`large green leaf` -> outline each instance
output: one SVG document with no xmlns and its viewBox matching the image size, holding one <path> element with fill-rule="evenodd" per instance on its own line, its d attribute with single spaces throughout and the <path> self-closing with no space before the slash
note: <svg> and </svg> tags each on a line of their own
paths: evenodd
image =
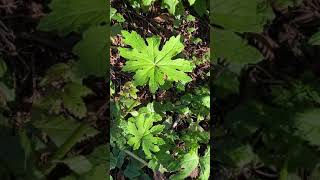
<svg viewBox="0 0 320 180">
<path fill-rule="evenodd" d="M 178 54 L 184 49 L 184 45 L 182 44 L 180 39 L 180 35 L 176 37 L 171 37 L 165 44 L 161 50 L 159 50 L 160 42 L 161 41 L 160 37 L 155 37 L 147 38 L 147 45 L 143 38 L 134 31 L 130 33 L 126 31 L 122 31 L 124 39 L 124 43 L 131 46 L 131 48 L 119 48 L 120 55 L 128 60 L 123 70 L 136 73 L 134 77 L 135 83 L 138 85 L 144 85 L 149 81 L 149 87 L 152 93 L 156 92 L 159 86 L 163 85 L 165 81 L 166 76 L 168 80 L 175 81 L 180 81 L 184 83 L 188 82 L 192 80 L 185 72 L 191 72 L 195 66 L 191 62 L 181 59 L 172 60 L 172 58 Z"/>
<path fill-rule="evenodd" d="M 61 146 L 73 133 L 80 125 L 80 123 L 74 120 L 69 118 L 65 118 L 62 116 L 54 116 L 52 115 L 50 116 L 42 114 L 35 114 L 32 118 L 32 120 L 36 122 L 33 122 L 34 126 L 41 130 L 49 136 L 50 138 L 57 146 Z M 93 128 L 89 127 L 88 127 L 84 134 L 80 137 L 77 141 L 83 140 L 84 138 L 96 135 L 99 132 Z"/>
<path fill-rule="evenodd" d="M 213 21 L 213 23 L 221 26 L 229 30 L 240 32 L 258 32 L 262 31 L 264 22 L 263 23 L 263 19 L 258 12 L 258 2 L 260 1 L 254 0 L 216 0 L 211 2 L 213 7 L 213 11 L 211 14 Z M 229 45 L 231 44 L 225 43 Z"/>
<path fill-rule="evenodd" d="M 98 25 L 104 22 L 107 23 L 109 22 L 109 16 L 107 12 L 108 10 L 108 5 L 107 1 L 99 0 L 53 0 L 49 6 L 52 11 L 48 15 L 41 19 L 38 28 L 45 31 L 57 31 L 66 34 L 72 31 L 80 32 L 84 30 L 93 25 Z"/>
<path fill-rule="evenodd" d="M 79 56 L 79 72 L 82 76 L 87 77 L 85 76 L 92 75 L 102 77 L 106 75 L 108 71 L 108 64 L 109 53 L 107 39 L 108 41 L 108 28 L 105 26 L 94 26 L 84 32 L 82 41 L 81 41 L 74 47 L 73 52 Z"/>
<path fill-rule="evenodd" d="M 233 72 L 239 73 L 241 68 L 245 65 L 251 63 L 256 63 L 262 59 L 262 56 L 260 52 L 256 49 L 248 45 L 247 41 L 242 38 L 231 31 L 226 30 L 214 29 L 212 33 L 212 38 L 214 50 L 213 57 L 212 59 L 222 58 L 232 63 L 231 67 L 230 65 L 230 70 L 235 71 Z"/>
</svg>

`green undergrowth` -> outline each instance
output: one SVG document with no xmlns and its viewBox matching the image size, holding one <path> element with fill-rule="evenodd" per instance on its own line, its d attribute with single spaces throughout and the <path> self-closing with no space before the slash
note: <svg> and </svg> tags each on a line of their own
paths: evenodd
<svg viewBox="0 0 320 180">
<path fill-rule="evenodd" d="M 209 14 L 207 9 L 197 10 L 197 17 L 191 15 L 186 16 L 180 8 L 194 8 L 196 4 L 208 2 L 199 0 L 193 1 L 188 1 L 188 6 L 181 1 L 164 1 L 129 1 L 123 5 L 139 14 L 149 13 L 152 8 L 168 13 L 175 23 L 170 25 L 174 27 L 174 35 L 164 37 L 156 33 L 146 35 L 133 28 L 127 28 L 130 23 L 126 13 L 122 11 L 121 5 L 112 7 L 111 12 L 112 25 L 111 40 L 114 46 L 110 49 L 115 53 L 111 55 L 113 65 L 111 69 L 112 73 L 121 74 L 126 74 L 128 78 L 124 80 L 116 76 L 110 81 L 111 95 L 111 147 L 110 172 L 113 179 L 120 176 L 130 179 L 153 179 L 157 177 L 172 179 L 184 179 L 192 177 L 199 179 L 209 179 L 210 171 L 210 135 L 208 126 L 210 118 L 210 94 L 208 82 L 201 83 L 190 88 L 191 84 L 200 79 L 191 78 L 196 68 L 210 62 L 208 56 L 196 57 L 194 52 L 190 58 L 184 54 L 187 47 L 185 43 L 190 37 L 182 35 L 178 28 L 185 22 L 191 23 L 197 19 Z M 205 82 L 209 77 L 209 72 L 202 76 Z M 189 34 L 196 30 L 189 28 Z M 144 99 L 143 94 L 147 94 L 149 98 Z M 194 39 L 190 39 L 193 43 L 197 43 Z M 122 63 L 121 68 L 117 66 Z"/>
<path fill-rule="evenodd" d="M 270 178 L 283 180 L 296 179 L 319 179 L 319 145 L 320 129 L 319 118 L 320 114 L 319 97 L 319 77 L 309 69 L 303 70 L 304 72 L 294 76 L 282 71 L 282 67 L 276 68 L 276 64 L 287 57 L 268 59 L 265 52 L 248 42 L 248 38 L 245 34 L 266 33 L 266 28 L 269 28 L 276 16 L 269 1 L 259 0 L 214 0 L 211 6 L 211 20 L 212 24 L 211 33 L 213 48 L 213 60 L 215 70 L 213 84 L 214 95 L 217 99 L 214 103 L 216 108 L 214 121 L 215 127 L 214 132 L 215 149 L 216 155 L 214 159 L 217 163 L 216 170 L 216 177 L 223 177 L 229 179 L 236 179 L 240 177 L 247 179 L 266 179 Z M 276 0 L 273 5 L 279 9 L 287 9 L 289 13 L 295 8 L 302 6 L 302 1 Z M 315 33 L 310 39 L 306 33 L 300 45 L 309 49 L 318 48 L 319 42 L 319 33 Z M 292 58 L 284 67 L 288 68 L 297 61 Z M 274 27 L 273 32 L 280 30 Z M 305 67 L 300 66 L 300 71 Z"/>
<path fill-rule="evenodd" d="M 106 140 L 101 141 L 103 132 L 101 132 L 102 127 L 98 127 L 99 116 L 97 107 L 88 106 L 88 101 L 99 98 L 107 104 L 108 99 L 104 97 L 91 86 L 85 84 L 90 79 L 104 79 L 108 74 L 108 37 L 109 29 L 107 25 L 110 20 L 108 14 L 108 6 L 104 1 L 98 0 L 87 1 L 83 0 L 52 0 L 48 5 L 49 12 L 39 21 L 37 30 L 53 33 L 63 38 L 67 36 L 72 32 L 81 36 L 81 40 L 74 46 L 72 52 L 76 56 L 66 62 L 62 62 L 58 59 L 56 63 L 49 67 L 44 74 L 35 80 L 34 91 L 30 106 L 30 116 L 24 117 L 17 116 L 13 118 L 6 115 L 1 115 L 0 127 L 1 131 L 0 170 L 1 179 L 19 179 L 30 180 L 51 178 L 68 180 L 103 179 L 108 179 L 106 171 L 108 167 L 109 148 Z M 10 84 L 13 74 L 12 70 L 6 68 L 6 64 L 1 57 L 1 100 L 2 104 L 1 110 L 4 114 L 14 108 L 15 101 L 22 102 L 15 96 L 15 92 L 22 91 L 5 85 L 5 83 Z M 93 147 L 86 150 L 84 143 L 92 142 Z M 60 167 L 65 167 L 64 173 L 59 172 Z M 104 103 L 98 103 L 99 108 Z M 96 137 L 101 139 L 95 142 Z M 17 122 L 21 123 L 16 127 Z"/>
</svg>

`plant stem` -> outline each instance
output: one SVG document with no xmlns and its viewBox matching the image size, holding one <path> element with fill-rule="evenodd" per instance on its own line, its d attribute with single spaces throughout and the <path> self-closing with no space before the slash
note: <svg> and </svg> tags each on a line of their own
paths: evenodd
<svg viewBox="0 0 320 180">
<path fill-rule="evenodd" d="M 72 147 L 76 144 L 80 137 L 82 137 L 86 132 L 89 125 L 86 123 L 82 123 L 73 133 L 59 148 L 50 159 L 51 163 L 53 159 L 54 160 L 59 160 L 63 158 Z M 49 174 L 53 169 L 55 166 L 55 164 L 52 164 L 45 172 L 45 174 Z"/>
<path fill-rule="evenodd" d="M 148 163 L 144 160 L 131 152 L 127 150 L 124 150 L 124 152 L 133 158 L 140 162 L 145 166 L 148 166 Z"/>
</svg>

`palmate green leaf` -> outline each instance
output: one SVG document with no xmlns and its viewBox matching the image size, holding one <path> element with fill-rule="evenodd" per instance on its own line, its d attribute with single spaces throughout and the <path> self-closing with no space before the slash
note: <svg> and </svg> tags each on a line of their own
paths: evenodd
<svg viewBox="0 0 320 180">
<path fill-rule="evenodd" d="M 108 8 L 108 4 L 106 1 L 100 0 L 53 0 L 49 6 L 52 11 L 46 16 L 42 18 L 39 24 L 38 29 L 45 31 L 57 31 L 63 34 L 66 34 L 72 31 L 81 32 L 89 27 L 93 25 L 98 25 L 104 22 L 108 24 L 109 20 L 108 13 L 107 14 Z"/>
<path fill-rule="evenodd" d="M 181 169 L 178 173 L 170 177 L 171 180 L 182 180 L 188 177 L 194 169 L 198 167 L 199 163 L 199 158 L 198 154 L 197 149 L 194 149 L 192 150 L 183 156 L 182 160 L 180 161 L 180 165 Z"/>
<path fill-rule="evenodd" d="M 79 56 L 79 61 L 78 66 L 79 70 L 78 73 L 82 76 L 80 77 L 85 77 L 91 75 L 101 77 L 106 75 L 108 70 L 108 64 L 109 51 L 107 45 L 108 45 L 107 41 L 109 37 L 108 36 L 108 28 L 104 26 L 94 26 L 84 32 L 82 40 L 74 47 L 73 52 Z"/>
<path fill-rule="evenodd" d="M 152 154 L 151 152 L 157 152 L 160 150 L 159 145 L 163 145 L 165 143 L 163 139 L 156 136 L 162 132 L 165 126 L 163 125 L 159 125 L 153 126 L 153 122 L 154 122 L 153 118 L 147 114 L 140 114 L 136 117 L 129 118 L 129 119 L 127 127 L 127 132 L 132 135 L 129 139 L 128 142 L 129 145 L 133 146 L 133 149 L 136 150 L 142 147 L 142 149 L 146 155 L 149 159 L 151 158 Z"/>
<path fill-rule="evenodd" d="M 119 48 L 120 54 L 123 57 L 127 59 L 126 65 L 122 70 L 130 72 L 135 72 L 134 81 L 137 85 L 144 85 L 148 83 L 150 89 L 152 93 L 155 93 L 159 86 L 163 85 L 165 81 L 165 77 L 171 81 L 180 81 L 186 83 L 192 80 L 185 72 L 191 72 L 195 66 L 191 62 L 181 59 L 172 60 L 172 58 L 178 54 L 184 49 L 184 45 L 180 42 L 180 35 L 176 37 L 171 37 L 165 44 L 161 50 L 159 50 L 160 42 L 160 37 L 155 37 L 147 38 L 147 45 L 143 38 L 135 32 L 122 31 L 124 39 L 124 43 L 131 46 L 131 48 Z"/>
<path fill-rule="evenodd" d="M 213 47 L 215 47 L 214 53 L 212 59 L 223 58 L 227 60 L 233 64 L 230 66 L 230 70 L 238 74 L 243 66 L 250 63 L 256 63 L 262 59 L 262 56 L 260 52 L 256 49 L 255 48 L 248 45 L 247 41 L 243 39 L 242 38 L 231 31 L 226 30 L 214 29 L 212 33 L 212 37 Z"/>
</svg>

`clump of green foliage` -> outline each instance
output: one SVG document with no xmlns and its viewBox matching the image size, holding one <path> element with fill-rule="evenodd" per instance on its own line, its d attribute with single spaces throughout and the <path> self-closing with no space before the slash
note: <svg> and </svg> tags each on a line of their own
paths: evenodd
<svg viewBox="0 0 320 180">
<path fill-rule="evenodd" d="M 248 42 L 249 37 L 244 35 L 266 32 L 265 28 L 272 23 L 276 15 L 272 10 L 272 6 L 289 10 L 302 5 L 302 1 L 280 0 L 273 1 L 273 6 L 268 1 L 244 0 L 216 0 L 212 2 L 211 21 L 214 26 L 211 31 L 211 42 L 214 48 L 213 59 L 215 74 L 213 83 L 216 100 L 216 105 L 214 137 L 216 152 L 214 159 L 217 163 L 217 176 L 231 179 L 242 177 L 249 179 L 261 179 L 268 178 L 264 172 L 268 172 L 268 176 L 278 179 L 303 179 L 307 177 L 319 179 L 319 139 L 320 135 L 319 116 L 319 85 L 318 78 L 309 69 L 299 76 L 292 76 L 287 73 L 281 72 L 281 68 L 276 69 L 273 65 L 285 58 L 277 59 L 275 58 L 268 62 L 267 57 L 262 56 L 267 53 L 259 50 L 253 44 Z M 302 46 L 312 49 L 319 45 L 319 33 L 315 33 L 310 39 L 304 39 L 305 43 Z M 252 80 L 256 74 L 245 74 L 253 69 L 257 70 L 264 78 Z M 306 5 L 312 1 L 304 1 Z M 290 67 L 290 62 L 285 66 Z M 300 172 L 308 172 L 304 174 Z"/>
<path fill-rule="evenodd" d="M 186 88 L 193 80 L 191 74 L 197 67 L 209 62 L 208 55 L 201 58 L 189 58 L 183 55 L 185 47 L 184 41 L 189 37 L 179 35 L 171 36 L 164 38 L 157 35 L 150 35 L 146 37 L 134 30 L 124 28 L 126 23 L 125 16 L 113 8 L 112 16 L 113 21 L 111 39 L 122 43 L 111 49 L 118 53 L 115 60 L 125 62 L 119 73 L 127 73 L 131 78 L 124 83 L 116 77 L 110 84 L 111 92 L 111 131 L 110 136 L 111 152 L 110 170 L 111 174 L 118 173 L 129 179 L 152 179 L 152 177 L 161 176 L 171 179 L 184 179 L 190 177 L 195 177 L 199 179 L 209 179 L 210 171 L 210 135 L 208 129 L 203 127 L 203 123 L 208 125 L 210 118 L 210 93 L 208 84 L 202 84 L 190 89 Z M 148 13 L 150 7 L 158 4 L 173 16 L 179 25 L 188 18 L 180 16 L 177 10 L 179 6 L 183 6 L 182 1 L 167 1 L 129 1 L 129 5 L 138 13 L 143 12 Z M 161 100 L 159 93 L 169 93 L 178 92 L 177 97 L 170 97 L 168 101 Z M 150 94 L 151 98 L 146 101 L 142 99 L 141 92 Z M 192 4 L 204 1 L 188 1 Z M 204 78 L 208 79 L 210 74 L 206 74 Z M 187 21 L 192 21 L 191 15 Z M 206 8 L 203 13 L 207 13 Z"/>
<path fill-rule="evenodd" d="M 38 27 L 38 31 L 47 31 L 54 32 L 63 37 L 72 32 L 76 32 L 82 35 L 82 39 L 76 44 L 72 51 L 78 58 L 69 61 L 65 63 L 56 63 L 47 70 L 44 76 L 37 80 L 36 85 L 37 96 L 33 98 L 31 110 L 31 117 L 26 120 L 24 118 L 23 127 L 14 135 L 12 135 L 12 124 L 8 118 L 1 115 L 0 127 L 1 131 L 0 169 L 1 179 L 46 179 L 54 171 L 56 167 L 62 165 L 67 166 L 70 171 L 64 179 L 108 179 L 106 171 L 108 162 L 109 152 L 107 144 L 101 144 L 93 149 L 93 151 L 84 155 L 73 151 L 78 144 L 98 135 L 100 136 L 100 132 L 94 127 L 94 120 L 89 115 L 89 111 L 84 99 L 89 96 L 96 97 L 96 93 L 91 89 L 85 85 L 84 81 L 89 77 L 102 78 L 106 77 L 108 69 L 108 33 L 109 29 L 106 25 L 110 20 L 107 14 L 108 8 L 104 1 L 96 0 L 91 1 L 81 0 L 52 0 L 49 5 L 50 12 L 40 20 Z M 5 89 L 1 111 L 11 107 L 5 106 L 7 102 L 15 101 L 14 92 L 2 84 L 3 89 Z M 5 64 L 0 57 L 1 67 L 1 75 L 13 73 L 6 71 Z M 37 156 L 47 153 L 45 162 Z"/>
</svg>

